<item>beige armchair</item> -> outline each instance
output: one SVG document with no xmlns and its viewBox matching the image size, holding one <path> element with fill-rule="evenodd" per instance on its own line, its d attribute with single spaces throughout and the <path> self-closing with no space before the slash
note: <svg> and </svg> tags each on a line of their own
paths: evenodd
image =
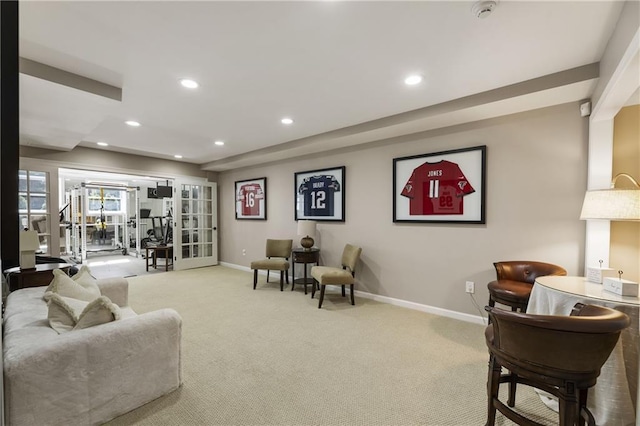
<svg viewBox="0 0 640 426">
<path fill-rule="evenodd" d="M 355 271 L 355 267 L 361 254 L 362 248 L 351 245 L 346 243 L 342 256 L 342 268 L 321 266 L 312 266 L 311 273 L 314 281 L 312 291 L 312 298 L 314 298 L 317 285 L 320 289 L 320 297 L 318 306 L 319 310 L 322 306 L 326 285 L 342 285 L 342 296 L 345 297 L 345 286 L 350 285 L 351 304 L 355 305 L 354 293 Z"/>
<path fill-rule="evenodd" d="M 283 291 L 284 285 L 284 278 L 286 275 L 286 283 L 289 284 L 289 270 L 290 264 L 288 260 L 291 255 L 292 249 L 292 240 L 283 240 L 267 239 L 266 246 L 266 259 L 259 260 L 251 262 L 251 270 L 252 268 L 254 273 L 253 284 L 253 289 L 256 289 L 258 270 L 267 270 L 267 284 L 269 281 L 269 270 L 275 270 L 280 271 L 280 290 Z"/>
</svg>

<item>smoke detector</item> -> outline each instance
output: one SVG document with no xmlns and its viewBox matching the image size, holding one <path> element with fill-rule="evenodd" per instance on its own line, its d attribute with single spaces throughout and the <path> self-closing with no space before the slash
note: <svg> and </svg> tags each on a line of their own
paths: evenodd
<svg viewBox="0 0 640 426">
<path fill-rule="evenodd" d="M 475 3 L 472 7 L 472 13 L 478 18 L 485 18 L 489 16 L 493 11 L 497 5 L 496 1 L 480 1 Z"/>
</svg>

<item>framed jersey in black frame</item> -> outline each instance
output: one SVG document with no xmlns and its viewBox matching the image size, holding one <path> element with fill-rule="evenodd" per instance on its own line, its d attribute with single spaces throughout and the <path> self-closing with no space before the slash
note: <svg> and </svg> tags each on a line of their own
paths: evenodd
<svg viewBox="0 0 640 426">
<path fill-rule="evenodd" d="M 303 219 L 319 221 L 332 221 L 345 222 L 345 166 L 338 167 L 301 172 L 296 172 L 294 179 L 295 220 Z"/>
<path fill-rule="evenodd" d="M 267 220 L 267 215 L 266 211 L 267 203 L 267 177 L 251 179 L 235 182 L 235 198 L 236 220 Z"/>
<path fill-rule="evenodd" d="M 393 159 L 393 222 L 457 223 L 476 224 L 486 224 L 485 214 L 486 145 Z"/>
</svg>

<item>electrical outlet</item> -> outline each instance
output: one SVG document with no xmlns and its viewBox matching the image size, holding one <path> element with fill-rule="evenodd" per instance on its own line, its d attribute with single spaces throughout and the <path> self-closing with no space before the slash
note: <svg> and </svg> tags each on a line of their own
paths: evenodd
<svg viewBox="0 0 640 426">
<path fill-rule="evenodd" d="M 472 295 L 475 291 L 475 285 L 473 281 L 466 281 L 466 285 L 465 289 L 466 293 L 471 293 Z"/>
<path fill-rule="evenodd" d="M 242 249 L 242 255 L 245 256 L 246 254 L 246 249 Z"/>
</svg>

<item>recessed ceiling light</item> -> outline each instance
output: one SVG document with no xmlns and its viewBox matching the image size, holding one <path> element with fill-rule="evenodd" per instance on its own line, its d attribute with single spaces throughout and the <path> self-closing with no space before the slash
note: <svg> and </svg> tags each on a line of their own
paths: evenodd
<svg viewBox="0 0 640 426">
<path fill-rule="evenodd" d="M 421 75 L 411 75 L 407 77 L 406 77 L 404 81 L 406 85 L 416 85 L 422 82 L 423 78 Z"/>
<path fill-rule="evenodd" d="M 214 143 L 215 145 L 222 146 L 225 144 L 224 141 L 218 140 L 217 139 Z"/>
<path fill-rule="evenodd" d="M 108 146 L 108 143 L 104 142 L 97 142 L 97 145 L 105 147 Z"/>
<path fill-rule="evenodd" d="M 181 79 L 180 82 L 181 85 L 186 88 L 193 89 L 194 89 L 200 86 L 199 85 L 196 81 L 189 79 Z"/>
<path fill-rule="evenodd" d="M 140 123 L 136 121 L 130 120 L 129 120 L 125 122 L 127 125 L 134 127 L 139 127 L 140 125 Z"/>
<path fill-rule="evenodd" d="M 282 119 L 281 118 L 281 123 L 287 125 L 289 125 L 293 123 L 293 120 L 290 118 L 286 117 Z"/>
<path fill-rule="evenodd" d="M 183 156 L 178 154 L 174 155 L 174 157 L 178 159 L 184 158 L 183 157 Z"/>
</svg>

